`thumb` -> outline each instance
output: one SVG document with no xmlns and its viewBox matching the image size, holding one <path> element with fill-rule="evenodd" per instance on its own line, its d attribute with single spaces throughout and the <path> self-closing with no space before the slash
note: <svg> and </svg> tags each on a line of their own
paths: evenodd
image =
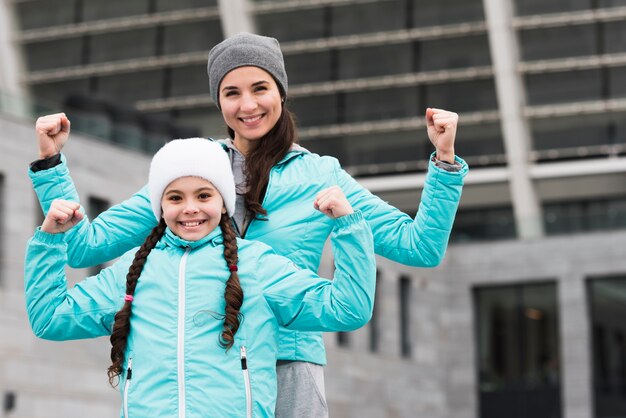
<svg viewBox="0 0 626 418">
<path fill-rule="evenodd" d="M 78 209 L 76 209 L 73 214 L 73 218 L 72 219 L 74 223 L 75 224 L 79 223 L 84 217 L 84 214 Z"/>
<path fill-rule="evenodd" d="M 425 115 L 427 127 L 429 128 L 433 128 L 434 126 L 434 120 L 433 118 L 434 112 L 431 108 L 427 108 L 426 111 Z"/>
<path fill-rule="evenodd" d="M 61 122 L 60 131 L 63 132 L 69 132 L 70 126 L 70 122 L 66 115 L 64 114 L 62 114 L 60 122 Z"/>
</svg>

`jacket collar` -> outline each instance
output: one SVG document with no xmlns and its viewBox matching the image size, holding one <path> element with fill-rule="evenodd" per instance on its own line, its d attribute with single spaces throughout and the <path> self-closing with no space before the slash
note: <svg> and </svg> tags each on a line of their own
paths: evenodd
<svg viewBox="0 0 626 418">
<path fill-rule="evenodd" d="M 223 243 L 223 238 L 220 226 L 218 226 L 209 234 L 197 241 L 189 241 L 182 238 L 173 233 L 169 227 L 166 228 L 164 235 L 160 242 L 164 246 L 195 249 L 206 244 L 216 246 Z"/>
<path fill-rule="evenodd" d="M 307 149 L 303 147 L 298 144 L 292 144 L 291 148 L 287 153 L 277 164 L 278 166 L 284 164 L 293 158 L 297 157 L 297 156 L 311 153 Z M 230 138 L 216 140 L 210 137 L 209 140 L 217 142 L 221 144 L 225 151 L 231 150 L 235 152 L 240 153 L 235 147 Z"/>
</svg>

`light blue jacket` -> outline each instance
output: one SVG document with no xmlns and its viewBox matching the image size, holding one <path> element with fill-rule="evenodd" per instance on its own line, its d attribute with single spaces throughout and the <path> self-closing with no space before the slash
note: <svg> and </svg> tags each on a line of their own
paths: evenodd
<svg viewBox="0 0 626 418">
<path fill-rule="evenodd" d="M 359 211 L 333 221 L 332 243 L 337 267 L 333 281 L 321 278 L 307 269 L 301 269 L 263 243 L 238 239 L 239 251 L 238 271 L 244 295 L 241 311 L 243 318 L 232 348 L 228 352 L 218 344 L 223 324 L 225 282 L 230 274 L 223 256 L 223 239 L 219 228 L 201 240 L 194 242 L 185 241 L 168 231 L 149 255 L 135 290 L 125 364 L 119 387 L 122 394 L 122 417 L 273 417 L 276 397 L 276 367 L 279 325 L 293 330 L 344 331 L 360 328 L 370 319 L 373 306 L 376 270 L 371 231 Z M 110 335 L 115 314 L 123 304 L 127 272 L 135 253 L 128 252 L 112 266 L 68 289 L 64 270 L 67 259 L 67 245 L 62 234 L 49 234 L 38 230 L 28 244 L 25 265 L 27 313 L 33 330 L 38 337 L 53 340 L 79 339 Z"/>
<path fill-rule="evenodd" d="M 458 156 L 456 161 L 463 166 L 459 172 L 449 172 L 437 167 L 431 162 L 426 177 L 418 212 L 414 219 L 367 191 L 342 169 L 335 158 L 314 154 L 301 149 L 288 153 L 271 171 L 263 206 L 268 211 L 268 221 L 252 220 L 244 238 L 263 242 L 271 246 L 278 254 L 288 257 L 299 267 L 317 271 L 325 242 L 333 228 L 332 221 L 312 207 L 316 194 L 327 187 L 338 185 L 344 192 L 355 210 L 360 210 L 373 231 L 375 253 L 400 263 L 418 267 L 436 267 L 443 259 L 461 195 L 463 181 L 469 167 Z M 84 220 L 68 234 L 69 264 L 74 267 L 84 267 L 99 264 L 119 256 L 129 249 L 140 244 L 156 223 L 150 204 L 146 187 L 127 200 L 111 208 L 91 222 Z M 53 200 L 58 198 L 79 201 L 63 155 L 63 163 L 53 168 L 37 172 L 29 171 L 36 192 L 45 214 Z M 326 359 L 322 336 L 318 333 L 290 331 L 282 329 L 280 335 L 279 359 L 305 361 L 325 365 Z"/>
</svg>

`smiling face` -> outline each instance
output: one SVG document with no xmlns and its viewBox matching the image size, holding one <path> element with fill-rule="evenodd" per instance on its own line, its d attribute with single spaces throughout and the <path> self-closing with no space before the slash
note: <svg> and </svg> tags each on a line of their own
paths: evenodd
<svg viewBox="0 0 626 418">
<path fill-rule="evenodd" d="M 271 130 L 280 118 L 282 110 L 282 100 L 279 88 L 271 75 L 258 67 L 247 66 L 237 68 L 229 72 L 222 81 L 219 88 L 219 102 L 224 120 L 228 126 L 234 130 L 235 134 L 234 142 L 236 147 L 245 154 L 256 146 L 255 141 L 261 138 Z"/>
<path fill-rule="evenodd" d="M 176 179 L 167 186 L 163 194 L 161 202 L 163 217 L 166 224 L 176 235 L 188 241 L 197 241 L 210 233 L 219 225 L 222 214 L 226 213 L 222 196 L 208 180 L 197 177 L 188 176 Z"/>
</svg>

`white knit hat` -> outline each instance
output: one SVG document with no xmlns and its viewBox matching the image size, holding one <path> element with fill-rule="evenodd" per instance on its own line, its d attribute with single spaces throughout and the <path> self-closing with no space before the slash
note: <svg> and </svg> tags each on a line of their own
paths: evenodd
<svg viewBox="0 0 626 418">
<path fill-rule="evenodd" d="M 150 201 L 157 221 L 161 219 L 162 214 L 161 205 L 162 196 L 167 186 L 173 181 L 181 177 L 192 176 L 203 178 L 211 182 L 222 196 L 228 215 L 234 216 L 236 196 L 234 179 L 228 155 L 219 143 L 202 138 L 190 138 L 173 140 L 164 145 L 153 157 L 150 168 L 148 184 Z"/>
</svg>

